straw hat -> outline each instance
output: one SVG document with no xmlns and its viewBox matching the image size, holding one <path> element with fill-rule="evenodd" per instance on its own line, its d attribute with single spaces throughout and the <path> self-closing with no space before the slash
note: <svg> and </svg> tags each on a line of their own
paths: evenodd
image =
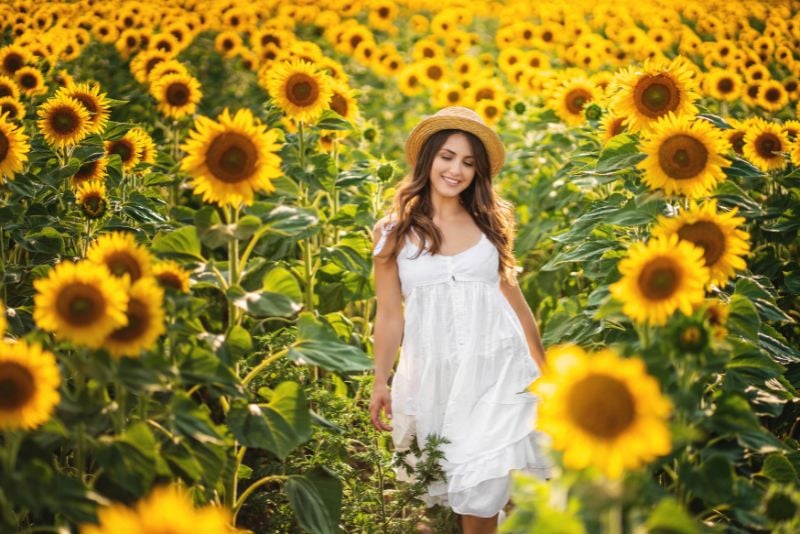
<svg viewBox="0 0 800 534">
<path fill-rule="evenodd" d="M 406 159 L 413 169 L 421 147 L 432 134 L 445 129 L 456 129 L 469 132 L 477 136 L 482 142 L 488 153 L 491 175 L 495 176 L 503 166 L 505 153 L 504 147 L 498 134 L 484 123 L 480 116 L 474 111 L 465 107 L 454 106 L 444 108 L 419 123 L 411 132 L 405 144 Z"/>
</svg>

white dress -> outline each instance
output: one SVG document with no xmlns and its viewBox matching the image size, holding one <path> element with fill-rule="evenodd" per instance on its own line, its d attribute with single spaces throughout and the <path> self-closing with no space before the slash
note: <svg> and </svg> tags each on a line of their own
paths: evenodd
<svg viewBox="0 0 800 534">
<path fill-rule="evenodd" d="M 397 452 L 407 450 L 415 434 L 421 449 L 427 436 L 436 433 L 450 441 L 442 447 L 446 459 L 441 463 L 447 480 L 431 484 L 424 499 L 428 506 L 439 504 L 449 506 L 458 514 L 490 517 L 498 513 L 509 500 L 510 472 L 518 469 L 531 472 L 543 478 L 549 476 L 550 461 L 539 451 L 538 442 L 543 436 L 534 430 L 537 398 L 525 389 L 541 372 L 530 355 L 524 332 L 517 316 L 499 288 L 499 252 L 483 233 L 479 241 L 467 250 L 452 256 L 422 252 L 416 259 L 417 245 L 407 238 L 397 258 L 401 288 L 404 299 L 404 331 L 400 359 L 392 384 L 393 440 Z M 386 224 L 372 254 L 380 253 L 394 224 Z M 397 479 L 411 481 L 403 469 L 397 471 Z"/>
</svg>

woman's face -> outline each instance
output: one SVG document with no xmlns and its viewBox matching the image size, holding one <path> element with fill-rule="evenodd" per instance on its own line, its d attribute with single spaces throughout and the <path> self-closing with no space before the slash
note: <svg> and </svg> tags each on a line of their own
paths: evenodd
<svg viewBox="0 0 800 534">
<path fill-rule="evenodd" d="M 470 185 L 475 175 L 475 163 L 470 143 L 466 136 L 462 133 L 455 133 L 449 136 L 434 158 L 431 166 L 430 179 L 433 191 L 444 197 L 456 197 Z"/>
</svg>

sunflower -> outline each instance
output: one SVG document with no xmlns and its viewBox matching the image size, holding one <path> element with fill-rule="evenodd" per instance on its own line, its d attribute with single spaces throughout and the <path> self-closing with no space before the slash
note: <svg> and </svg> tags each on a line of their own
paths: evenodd
<svg viewBox="0 0 800 534">
<path fill-rule="evenodd" d="M 433 95 L 434 103 L 438 108 L 442 108 L 450 106 L 465 106 L 466 102 L 465 90 L 461 86 L 460 84 L 452 83 L 444 83 L 435 87 Z M 471 107 L 467 105 L 466 107 Z"/>
<path fill-rule="evenodd" d="M 189 132 L 189 139 L 182 147 L 186 154 L 180 167 L 192 175 L 195 194 L 202 195 L 205 202 L 213 202 L 223 205 L 251 204 L 255 191 L 262 190 L 268 193 L 275 191 L 271 179 L 281 175 L 279 151 L 279 130 L 269 130 L 257 121 L 249 110 L 240 108 L 232 118 L 226 108 L 218 118 L 218 122 L 205 117 L 198 117 L 195 123 L 195 130 Z"/>
<path fill-rule="evenodd" d="M 170 288 L 183 293 L 188 293 L 190 288 L 190 274 L 176 262 L 172 260 L 162 260 L 153 265 L 153 275 L 162 287 L 166 288 Z"/>
<path fill-rule="evenodd" d="M 151 349 L 161 335 L 165 332 L 163 302 L 163 290 L 153 277 L 139 278 L 130 288 L 127 309 L 127 324 L 114 330 L 108 335 L 103 343 L 103 347 L 114 357 L 138 357 L 142 351 Z"/>
<path fill-rule="evenodd" d="M 403 95 L 410 96 L 415 96 L 421 94 L 425 88 L 421 82 L 421 78 L 416 64 L 411 64 L 402 68 L 397 75 L 397 80 L 398 88 Z"/>
<path fill-rule="evenodd" d="M 730 312 L 728 304 L 718 299 L 707 299 L 702 307 L 703 315 L 708 322 L 711 329 L 712 339 L 717 340 L 722 340 L 728 335 L 727 325 L 728 317 Z"/>
<path fill-rule="evenodd" d="M 152 138 L 147 131 L 139 127 L 135 127 L 128 131 L 128 136 L 133 140 L 133 144 L 139 152 L 139 162 L 153 165 L 156 160 L 156 145 Z"/>
<path fill-rule="evenodd" d="M 238 532 L 230 524 L 230 514 L 226 509 L 212 505 L 195 508 L 189 494 L 178 485 L 155 487 L 148 496 L 137 502 L 133 509 L 118 503 L 99 508 L 97 513 L 98 525 L 84 524 L 80 527 L 80 534 L 131 533 L 147 533 L 168 532 L 172 534 L 221 534 Z"/>
<path fill-rule="evenodd" d="M 132 171 L 137 164 L 141 161 L 141 156 L 142 148 L 139 142 L 138 136 L 128 131 L 122 138 L 115 140 L 105 141 L 105 149 L 108 157 L 117 154 L 120 158 L 123 171 Z"/>
<path fill-rule="evenodd" d="M 703 78 L 703 86 L 706 93 L 715 99 L 729 102 L 735 100 L 739 97 L 742 87 L 742 83 L 740 78 L 735 72 L 722 69 L 713 69 Z"/>
<path fill-rule="evenodd" d="M 172 59 L 168 59 L 157 64 L 153 67 L 148 76 L 148 82 L 152 84 L 160 80 L 164 77 L 171 74 L 180 74 L 186 76 L 191 76 L 186 66 L 178 60 Z"/>
<path fill-rule="evenodd" d="M 100 236 L 89 248 L 86 255 L 88 260 L 96 264 L 105 266 L 113 276 L 120 278 L 128 278 L 129 282 L 133 283 L 151 274 L 151 257 L 149 251 L 143 246 L 136 243 L 133 234 L 124 232 L 113 232 Z"/>
<path fill-rule="evenodd" d="M 776 80 L 770 80 L 761 85 L 757 98 L 758 105 L 764 109 L 771 112 L 777 112 L 784 108 L 789 102 L 789 96 L 782 83 Z"/>
<path fill-rule="evenodd" d="M 600 92 L 593 82 L 583 76 L 578 78 L 570 78 L 561 83 L 553 92 L 549 100 L 549 105 L 566 124 L 572 126 L 579 126 L 585 122 L 584 111 L 584 107 L 589 103 L 597 100 L 600 95 Z"/>
<path fill-rule="evenodd" d="M 57 147 L 67 147 L 76 145 L 88 135 L 91 125 L 89 114 L 78 100 L 64 96 L 54 96 L 46 101 L 39 109 L 37 113 L 40 118 L 37 123 L 47 142 Z"/>
<path fill-rule="evenodd" d="M 709 283 L 723 288 L 727 281 L 734 276 L 735 271 L 746 268 L 745 256 L 749 253 L 749 234 L 737 227 L 745 222 L 744 217 L 736 217 L 737 207 L 723 213 L 718 213 L 716 200 L 710 200 L 699 206 L 692 201 L 689 209 L 676 217 L 659 216 L 657 225 L 652 232 L 652 237 L 667 237 L 674 234 L 682 240 L 688 241 L 703 249 L 705 266 L 710 270 Z"/>
<path fill-rule="evenodd" d="M 663 189 L 666 194 L 676 193 L 695 198 L 706 194 L 726 177 L 722 169 L 727 163 L 722 155 L 728 152 L 729 146 L 722 132 L 714 128 L 709 122 L 702 120 L 692 120 L 688 117 L 678 117 L 670 114 L 655 122 L 650 133 L 646 136 L 641 145 L 641 150 L 648 156 L 636 166 L 644 171 L 643 181 L 652 189 Z"/>
<path fill-rule="evenodd" d="M 39 69 L 29 66 L 25 66 L 16 71 L 14 78 L 18 86 L 23 94 L 28 97 L 43 94 L 47 92 L 47 87 L 44 81 L 44 77 Z"/>
<path fill-rule="evenodd" d="M 704 288 L 709 278 L 709 272 L 704 263 L 704 250 L 687 241 L 680 240 L 676 234 L 666 238 L 650 240 L 646 243 L 638 242 L 631 246 L 626 257 L 619 264 L 619 270 L 623 277 L 609 287 L 612 297 L 623 303 L 623 312 L 638 323 L 647 323 L 655 325 L 664 325 L 672 314 L 678 309 L 686 315 L 691 315 L 694 306 L 702 302 L 704 297 Z"/>
<path fill-rule="evenodd" d="M 130 63 L 130 69 L 136 80 L 143 84 L 147 83 L 149 74 L 157 64 L 167 60 L 172 59 L 172 55 L 162 50 L 155 49 L 151 50 L 145 50 L 136 55 Z"/>
<path fill-rule="evenodd" d="M 118 38 L 115 43 L 115 47 L 123 59 L 128 59 L 130 55 L 139 49 L 141 34 L 139 30 L 134 28 L 126 28 L 120 33 Z"/>
<path fill-rule="evenodd" d="M 488 125 L 496 125 L 502 118 L 506 110 L 504 105 L 500 102 L 492 100 L 484 99 L 474 104 L 474 109 Z"/>
<path fill-rule="evenodd" d="M 105 176 L 108 163 L 108 158 L 104 156 L 92 161 L 84 162 L 75 174 L 71 178 L 72 187 L 77 187 L 81 184 L 88 181 L 101 181 Z"/>
<path fill-rule="evenodd" d="M 334 111 L 350 123 L 354 123 L 358 116 L 358 108 L 353 90 L 345 83 L 335 80 L 331 80 L 331 86 L 332 94 L 330 104 L 330 109 Z"/>
<path fill-rule="evenodd" d="M 63 96 L 75 99 L 82 105 L 89 115 L 89 129 L 90 133 L 100 133 L 104 131 L 110 112 L 110 105 L 105 93 L 100 93 L 100 88 L 99 84 L 82 83 L 78 84 L 71 84 L 57 92 L 57 96 Z"/>
<path fill-rule="evenodd" d="M 641 71 L 631 68 L 621 73 L 616 85 L 619 89 L 613 97 L 612 106 L 615 114 L 628 116 L 628 128 L 633 132 L 649 129 L 654 121 L 672 112 L 676 115 L 695 115 L 698 108 L 692 103 L 698 97 L 693 79 L 693 73 L 680 58 L 667 63 L 663 61 L 645 61 Z"/>
<path fill-rule="evenodd" d="M 267 78 L 267 88 L 270 94 L 280 108 L 289 116 L 298 121 L 313 123 L 330 104 L 332 93 L 328 76 L 318 70 L 311 64 L 304 61 L 294 61 L 275 65 Z"/>
<path fill-rule="evenodd" d="M 96 180 L 92 180 L 81 183 L 77 188 L 76 195 L 76 203 L 80 208 L 82 212 L 87 219 L 97 219 L 102 217 L 107 211 L 108 204 L 106 188 L 103 182 Z"/>
<path fill-rule="evenodd" d="M 781 129 L 780 124 L 770 123 L 762 119 L 752 121 L 746 129 L 743 141 L 743 152 L 745 157 L 763 172 L 784 168 L 786 162 L 783 153 L 789 151 L 789 142 L 787 136 Z"/>
<path fill-rule="evenodd" d="M 626 132 L 626 118 L 615 116 L 612 114 L 606 114 L 601 121 L 601 129 L 603 133 L 602 139 L 604 144 L 608 143 L 612 138 Z"/>
<path fill-rule="evenodd" d="M 237 31 L 222 31 L 216 37 L 214 43 L 214 49 L 220 54 L 227 58 L 233 57 L 233 51 L 238 47 L 242 46 L 243 42 L 242 38 Z"/>
<path fill-rule="evenodd" d="M 5 113 L 0 116 L 0 183 L 2 183 L 2 179 L 9 180 L 13 180 L 16 173 L 19 173 L 23 168 L 24 164 L 28 159 L 28 155 L 30 148 L 28 137 L 21 126 L 18 126 L 11 122 Z"/>
<path fill-rule="evenodd" d="M 202 96 L 199 81 L 195 78 L 185 74 L 176 73 L 167 75 L 153 82 L 150 88 L 151 95 L 157 100 L 159 111 L 168 117 L 179 119 L 189 114 L 193 114 L 196 106 Z"/>
<path fill-rule="evenodd" d="M 12 342 L 0 342 L 0 430 L 13 430 L 18 429 L 31 430 L 48 421 L 60 400 L 59 390 L 60 374 L 55 356 L 50 352 L 42 349 L 38 344 L 30 344 L 23 340 Z"/>
<path fill-rule="evenodd" d="M 552 438 L 552 448 L 564 452 L 563 461 L 565 466 L 572 469 L 594 467 L 611 479 L 619 478 L 626 470 L 635 469 L 659 456 L 669 453 L 671 449 L 671 439 L 667 422 L 672 409 L 670 401 L 661 392 L 657 380 L 648 374 L 642 360 L 636 357 L 624 358 L 608 348 L 590 356 L 576 345 L 560 345 L 548 350 L 547 359 L 549 364 L 543 375 L 530 388 L 539 398 L 538 427 Z"/>
<path fill-rule="evenodd" d="M 0 48 L 0 73 L 9 77 L 13 77 L 16 72 L 32 60 L 31 59 L 30 55 L 25 48 L 12 44 Z"/>
<path fill-rule="evenodd" d="M 19 88 L 13 78 L 4 75 L 0 75 L 0 97 L 4 97 L 8 96 L 17 99 L 20 97 L 20 92 Z"/>
<path fill-rule="evenodd" d="M 57 337 L 93 348 L 99 347 L 103 340 L 110 332 L 126 323 L 125 309 L 128 300 L 126 283 L 112 276 L 105 266 L 83 261 L 79 263 L 63 262 L 50 271 L 49 276 L 34 281 L 35 294 L 33 316 L 37 326 L 46 331 L 55 333 Z"/>
<path fill-rule="evenodd" d="M 70 73 L 66 69 L 62 69 L 53 75 L 53 80 L 57 86 L 62 87 L 66 87 L 75 83 L 74 79 Z"/>
<path fill-rule="evenodd" d="M 16 99 L 9 96 L 0 97 L 0 114 L 4 114 L 11 120 L 21 121 L 26 115 L 25 107 Z"/>
</svg>

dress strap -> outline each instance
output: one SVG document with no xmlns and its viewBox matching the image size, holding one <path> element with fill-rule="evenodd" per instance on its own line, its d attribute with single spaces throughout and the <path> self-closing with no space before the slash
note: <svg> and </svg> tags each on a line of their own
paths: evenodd
<svg viewBox="0 0 800 534">
<path fill-rule="evenodd" d="M 373 250 L 373 256 L 379 254 L 383 248 L 387 239 L 387 236 L 397 224 L 393 221 L 388 221 L 381 224 L 381 236 L 378 242 L 375 246 Z"/>
</svg>

